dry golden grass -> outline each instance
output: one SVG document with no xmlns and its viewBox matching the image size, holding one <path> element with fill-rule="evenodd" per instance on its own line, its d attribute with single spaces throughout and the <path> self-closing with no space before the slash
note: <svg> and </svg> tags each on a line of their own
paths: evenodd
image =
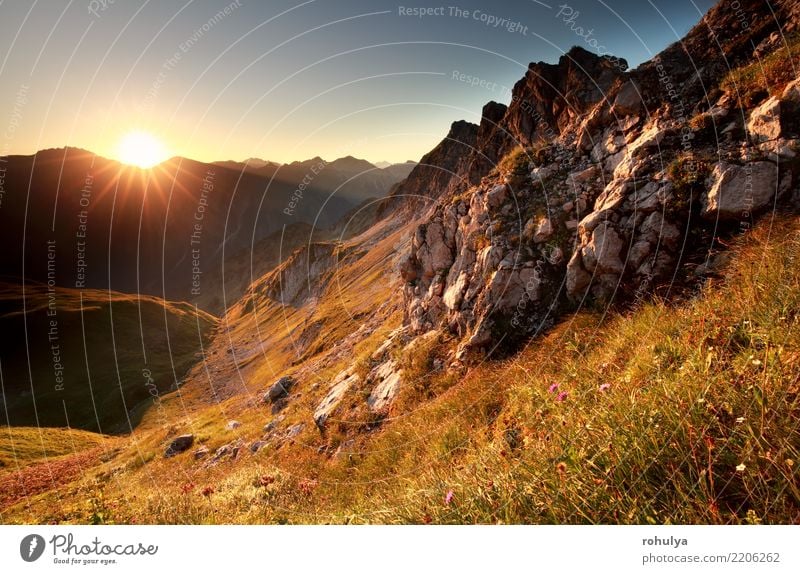
<svg viewBox="0 0 800 574">
<path fill-rule="evenodd" d="M 594 313 L 578 313 L 510 359 L 481 364 L 460 375 L 425 375 L 424 401 L 406 397 L 379 427 L 339 438 L 353 441 L 336 456 L 317 450 L 326 443 L 310 423 L 295 441 L 205 469 L 188 454 L 167 460 L 160 456 L 167 430 L 142 435 L 126 452 L 98 466 L 84 479 L 13 507 L 6 515 L 7 521 L 205 523 L 790 523 L 800 522 L 798 476 L 800 405 L 800 222 L 793 219 L 765 222 L 734 245 L 736 256 L 721 282 L 708 285 L 693 299 L 678 304 L 655 301 L 602 322 Z M 195 425 L 205 425 L 207 443 L 220 444 L 237 436 L 250 440 L 260 436 L 260 425 L 271 418 L 256 407 L 242 407 L 242 428 L 224 432 L 224 420 L 211 408 L 194 416 Z M 427 361 L 427 349 L 409 362 Z M 288 414 L 293 421 L 304 419 L 299 411 Z"/>
</svg>

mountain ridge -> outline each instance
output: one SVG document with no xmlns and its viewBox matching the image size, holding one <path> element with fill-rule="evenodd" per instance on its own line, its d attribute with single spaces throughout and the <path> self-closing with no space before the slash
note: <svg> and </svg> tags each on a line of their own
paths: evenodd
<svg viewBox="0 0 800 574">
<path fill-rule="evenodd" d="M 7 275 L 25 276 L 40 280 L 46 279 L 47 241 L 55 241 L 57 265 L 55 279 L 58 285 L 104 287 L 131 293 L 139 291 L 168 298 L 197 302 L 217 314 L 244 292 L 237 278 L 223 279 L 223 259 L 243 252 L 269 235 L 297 223 L 315 224 L 322 231 L 336 223 L 344 214 L 368 198 L 384 196 L 404 174 L 372 170 L 366 173 L 343 173 L 334 166 L 320 166 L 321 172 L 311 175 L 306 165 L 285 177 L 280 165 L 269 175 L 174 157 L 148 170 L 129 166 L 76 147 L 46 149 L 33 155 L 15 155 L 3 157 L 5 189 L 0 239 L 20 246 L 27 209 L 26 250 L 6 250 L 0 258 Z M 32 220 L 31 213 L 50 213 L 53 228 L 40 219 Z M 265 164 L 259 170 L 269 172 L 273 164 Z M 222 281 L 232 281 L 226 294 Z M 126 266 L 112 264 L 125 260 Z"/>
</svg>

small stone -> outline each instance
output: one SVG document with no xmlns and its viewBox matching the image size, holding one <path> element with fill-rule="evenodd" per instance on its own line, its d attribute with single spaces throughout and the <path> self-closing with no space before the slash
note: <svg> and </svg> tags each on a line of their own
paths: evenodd
<svg viewBox="0 0 800 574">
<path fill-rule="evenodd" d="M 279 399 L 274 402 L 271 407 L 271 415 L 275 415 L 279 413 L 287 406 L 288 402 L 289 401 L 285 398 Z"/>
<path fill-rule="evenodd" d="M 280 415 L 282 416 L 277 417 L 264 426 L 263 430 L 265 433 L 269 433 L 273 431 L 278 427 L 279 423 L 285 419 L 285 415 Z"/>
<path fill-rule="evenodd" d="M 541 243 L 546 241 L 552 236 L 553 232 L 553 226 L 549 218 L 544 218 L 540 221 L 533 238 L 534 243 Z"/>
<path fill-rule="evenodd" d="M 305 426 L 305 423 L 298 423 L 291 426 L 287 429 L 286 434 L 286 439 L 291 439 L 295 437 L 301 433 Z"/>
<path fill-rule="evenodd" d="M 588 168 L 581 171 L 571 173 L 569 177 L 574 183 L 578 184 L 582 184 L 586 183 L 596 176 L 599 170 L 594 166 Z"/>
<path fill-rule="evenodd" d="M 267 445 L 268 443 L 267 441 L 259 440 L 252 442 L 249 448 L 250 451 L 255 454 L 256 453 Z"/>
<path fill-rule="evenodd" d="M 333 456 L 334 459 L 337 459 L 352 455 L 353 451 L 352 450 L 356 442 L 352 439 L 348 439 L 340 444 Z"/>
</svg>

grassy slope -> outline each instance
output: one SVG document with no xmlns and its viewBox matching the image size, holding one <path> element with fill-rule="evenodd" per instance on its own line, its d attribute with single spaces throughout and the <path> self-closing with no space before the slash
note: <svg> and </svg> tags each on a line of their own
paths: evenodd
<svg viewBox="0 0 800 574">
<path fill-rule="evenodd" d="M 56 314 L 60 363 L 63 367 L 63 383 L 58 387 L 51 344 L 48 339 L 50 302 L 46 287 L 28 284 L 25 295 L 26 322 L 22 316 L 23 302 L 20 287 L 4 283 L 0 289 L 0 330 L 3 334 L 3 343 L 0 349 L 4 390 L 2 420 L 14 426 L 71 427 L 111 433 L 130 431 L 153 402 L 147 385 L 150 381 L 163 394 L 176 384 L 195 361 L 202 341 L 207 341 L 215 321 L 213 317 L 185 303 L 174 303 L 147 296 L 139 297 L 104 291 L 56 289 L 54 302 Z M 35 408 L 30 388 L 34 390 Z"/>
<path fill-rule="evenodd" d="M 106 440 L 104 436 L 92 432 L 70 429 L 41 429 L 29 427 L 7 427 L 0 431 L 0 469 L 9 469 L 41 460 L 56 458 L 99 446 Z"/>
<path fill-rule="evenodd" d="M 387 262 L 396 256 L 400 237 L 409 235 L 406 228 L 370 243 L 370 248 L 363 248 L 362 238 L 353 241 L 353 245 L 362 247 L 356 252 L 343 245 L 340 251 L 351 255 L 340 257 L 328 276 L 327 290 L 324 296 L 297 307 L 284 306 L 266 296 L 246 297 L 229 310 L 229 314 L 220 321 L 219 335 L 205 348 L 204 361 L 194 367 L 180 391 L 165 397 L 158 411 L 152 410 L 143 419 L 140 429 L 170 426 L 167 422 L 185 430 L 214 437 L 210 446 L 220 445 L 229 434 L 224 429 L 227 420 L 252 421 L 253 430 L 260 430 L 266 422 L 263 408 L 253 412 L 265 390 L 283 375 L 298 375 L 302 382 L 302 396 L 284 412 L 288 419 L 308 422 L 309 414 L 324 396 L 331 378 L 354 361 L 354 356 L 366 354 L 378 346 L 389 331 L 400 324 L 399 276 Z M 357 344 L 354 353 L 332 353 L 334 346 L 362 327 L 367 320 L 380 326 L 364 341 Z M 386 303 L 386 309 L 376 312 L 376 304 Z M 382 234 L 380 226 L 371 233 Z M 301 257 L 300 263 L 305 269 L 306 261 Z"/>
<path fill-rule="evenodd" d="M 60 488 L 82 477 L 84 473 L 117 454 L 121 445 L 120 439 L 101 435 L 92 432 L 61 428 L 6 427 L 0 434 L 0 521 L 5 517 L 4 508 L 18 504 L 24 506 L 31 497 Z"/>
<path fill-rule="evenodd" d="M 798 478 L 800 402 L 800 221 L 764 222 L 735 246 L 736 256 L 721 281 L 707 285 L 697 297 L 681 304 L 647 303 L 633 311 L 604 319 L 589 312 L 577 314 L 509 360 L 477 366 L 459 378 L 424 374 L 404 389 L 393 418 L 374 431 L 359 435 L 346 455 L 327 459 L 315 452 L 322 439 L 310 432 L 296 442 L 204 470 L 188 456 L 165 460 L 157 455 L 165 437 L 154 432 L 138 441 L 137 448 L 99 466 L 83 480 L 11 508 L 9 521 L 96 521 L 98 515 L 111 522 L 291 522 L 470 523 L 474 522 L 593 523 L 783 523 L 800 521 Z M 248 420 L 241 433 L 259 436 Z M 50 504 L 54 496 L 62 496 L 59 509 Z M 552 385 L 567 396 L 560 402 Z"/>
</svg>

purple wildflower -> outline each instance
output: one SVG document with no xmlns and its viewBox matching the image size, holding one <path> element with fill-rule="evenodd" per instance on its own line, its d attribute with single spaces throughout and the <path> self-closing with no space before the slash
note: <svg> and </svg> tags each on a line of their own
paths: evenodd
<svg viewBox="0 0 800 574">
<path fill-rule="evenodd" d="M 568 397 L 567 392 L 563 391 L 557 395 L 556 400 L 559 402 L 563 402 Z"/>
<path fill-rule="evenodd" d="M 444 500 L 445 505 L 449 505 L 452 501 L 454 497 L 454 492 L 450 489 L 446 494 Z"/>
<path fill-rule="evenodd" d="M 548 389 L 550 393 L 554 393 L 558 390 L 559 386 L 558 383 L 554 383 L 550 385 L 549 389 Z"/>
</svg>

